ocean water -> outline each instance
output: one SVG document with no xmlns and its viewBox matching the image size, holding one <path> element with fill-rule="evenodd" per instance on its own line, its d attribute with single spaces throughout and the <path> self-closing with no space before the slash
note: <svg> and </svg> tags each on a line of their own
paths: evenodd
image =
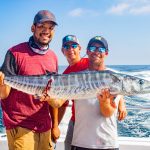
<svg viewBox="0 0 150 150">
<path fill-rule="evenodd" d="M 125 97 L 128 114 L 124 121 L 118 122 L 118 132 L 119 136 L 128 137 L 150 137 L 150 94 L 143 94 L 145 95 L 131 96 Z M 150 80 L 150 65 L 111 65 L 107 67 L 109 67 L 122 73 L 128 74 L 143 78 L 149 80 Z M 61 132 L 62 136 L 65 136 L 69 119 L 70 119 L 71 111 L 71 107 L 67 107 L 67 112 L 64 117 L 60 125 Z M 1 107 L 0 109 L 0 133 L 6 132 L 2 122 L 2 116 Z M 59 73 L 62 73 L 66 67 L 67 66 L 60 66 L 59 69 Z"/>
</svg>

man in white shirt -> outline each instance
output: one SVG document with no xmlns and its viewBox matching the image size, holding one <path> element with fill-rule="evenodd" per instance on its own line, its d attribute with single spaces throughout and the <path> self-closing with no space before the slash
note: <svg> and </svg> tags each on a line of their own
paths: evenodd
<svg viewBox="0 0 150 150">
<path fill-rule="evenodd" d="M 111 95 L 108 89 L 105 89 L 101 91 L 101 95 L 93 95 L 93 99 L 80 100 L 76 100 L 75 103 L 75 117 L 76 115 L 72 143 L 72 148 L 71 150 L 103 150 L 103 149 L 108 150 L 118 150 L 119 148 L 117 132 L 117 114 L 118 106 L 119 102 L 122 97 L 123 96 L 119 95 L 115 97 Z M 89 41 L 87 49 L 87 53 L 89 60 L 89 66 L 88 71 L 95 71 L 107 70 L 106 66 L 105 65 L 105 60 L 108 54 L 108 46 L 107 42 L 104 38 L 100 36 L 96 36 Z"/>
</svg>

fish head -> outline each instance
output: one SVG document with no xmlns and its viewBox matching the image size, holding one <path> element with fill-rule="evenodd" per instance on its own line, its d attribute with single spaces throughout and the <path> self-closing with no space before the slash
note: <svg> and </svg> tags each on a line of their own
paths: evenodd
<svg viewBox="0 0 150 150">
<path fill-rule="evenodd" d="M 124 91 L 128 94 L 126 95 L 130 95 L 143 94 L 150 93 L 150 81 L 140 78 L 133 76 L 128 76 L 128 75 L 124 78 L 123 83 L 123 91 Z"/>
<path fill-rule="evenodd" d="M 145 94 L 150 93 L 150 81 L 148 80 L 143 79 L 139 79 L 138 81 L 139 87 L 140 85 L 141 94 Z"/>
</svg>

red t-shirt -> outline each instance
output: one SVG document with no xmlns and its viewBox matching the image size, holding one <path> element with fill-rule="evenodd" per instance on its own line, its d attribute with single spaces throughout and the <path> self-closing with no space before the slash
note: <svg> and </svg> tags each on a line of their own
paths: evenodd
<svg viewBox="0 0 150 150">
<path fill-rule="evenodd" d="M 39 133 L 48 131 L 51 127 L 51 118 L 49 108 L 49 104 L 46 102 L 41 102 L 33 97 L 34 96 L 19 91 L 12 88 L 10 93 L 8 97 L 4 100 L 1 101 L 3 112 L 4 123 L 6 127 L 6 129 L 10 129 L 14 128 L 18 126 L 26 128 L 35 131 Z M 48 72 L 57 72 L 57 67 L 58 61 L 57 63 L 57 58 L 53 51 L 49 50 L 46 54 L 42 55 L 37 54 L 32 51 L 28 44 L 29 43 L 22 43 L 16 46 L 15 46 L 9 50 L 5 58 L 5 62 L 2 67 L 2 71 L 7 75 L 42 75 L 47 73 Z M 9 65 L 5 65 L 8 64 L 9 62 Z"/>
<path fill-rule="evenodd" d="M 75 64 L 71 66 L 68 66 L 66 69 L 63 73 L 64 74 L 69 74 L 70 73 L 82 71 L 87 69 L 88 68 L 88 64 L 89 64 L 88 58 L 81 58 L 81 60 Z M 74 106 L 74 102 L 72 99 L 72 113 L 71 120 L 74 121 L 75 121 L 75 111 Z M 68 106 L 68 100 L 63 106 L 65 107 Z"/>
</svg>

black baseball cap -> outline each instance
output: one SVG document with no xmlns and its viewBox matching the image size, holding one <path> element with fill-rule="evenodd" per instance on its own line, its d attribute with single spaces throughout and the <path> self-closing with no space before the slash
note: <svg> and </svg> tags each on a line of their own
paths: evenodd
<svg viewBox="0 0 150 150">
<path fill-rule="evenodd" d="M 87 48 L 91 46 L 91 44 L 97 42 L 103 45 L 103 46 L 107 51 L 108 49 L 108 44 L 106 40 L 106 39 L 101 36 L 96 36 L 92 38 L 89 42 Z"/>
</svg>

